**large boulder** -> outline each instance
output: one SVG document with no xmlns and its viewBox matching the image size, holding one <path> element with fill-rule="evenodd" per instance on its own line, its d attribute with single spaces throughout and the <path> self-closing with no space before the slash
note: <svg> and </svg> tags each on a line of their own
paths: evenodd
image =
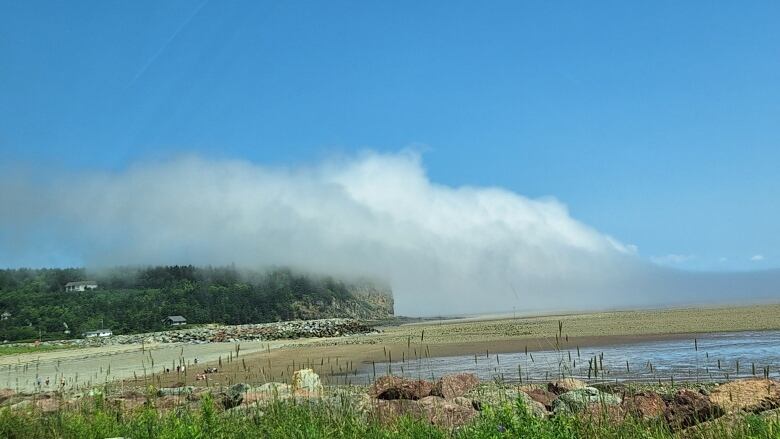
<svg viewBox="0 0 780 439">
<path fill-rule="evenodd" d="M 587 387 L 587 383 L 583 381 L 573 378 L 564 378 L 559 380 L 548 383 L 548 391 L 557 395 L 559 395 L 575 390 L 581 389 Z"/>
<path fill-rule="evenodd" d="M 592 387 L 585 387 L 567 392 L 560 395 L 553 401 L 553 411 L 555 414 L 568 413 L 577 413 L 582 411 L 588 406 L 592 404 L 613 405 L 618 405 L 622 402 L 620 397 L 607 393 L 603 393 Z"/>
<path fill-rule="evenodd" d="M 624 421 L 626 416 L 626 410 L 620 405 L 612 405 L 593 403 L 595 404 L 589 404 L 576 415 L 581 419 L 583 419 L 593 423 L 607 425 L 615 425 Z"/>
<path fill-rule="evenodd" d="M 302 369 L 294 372 L 292 380 L 292 390 L 297 395 L 311 397 L 322 396 L 323 388 L 319 375 L 315 373 L 313 369 Z"/>
<path fill-rule="evenodd" d="M 479 385 L 479 379 L 474 373 L 460 373 L 447 375 L 440 378 L 433 387 L 430 394 L 433 396 L 439 396 L 447 399 L 451 399 L 457 397 L 462 396 Z"/>
<path fill-rule="evenodd" d="M 433 384 L 424 380 L 414 380 L 389 375 L 378 378 L 375 382 L 368 393 L 373 397 L 384 400 L 395 400 L 399 399 L 418 400 L 431 395 Z"/>
<path fill-rule="evenodd" d="M 435 425 L 449 429 L 461 426 L 469 422 L 477 415 L 477 411 L 472 407 L 457 404 L 437 396 L 429 396 L 416 400 L 403 399 L 385 400 L 375 400 L 373 414 L 379 421 L 386 424 L 391 423 L 401 417 L 406 416 L 425 420 Z"/>
<path fill-rule="evenodd" d="M 428 421 L 435 425 L 449 429 L 464 425 L 470 421 L 477 415 L 477 411 L 472 407 L 457 404 L 437 396 L 430 396 L 422 398 L 417 402 L 425 414 Z"/>
<path fill-rule="evenodd" d="M 780 407 L 780 388 L 777 381 L 765 379 L 753 379 L 751 378 L 732 381 L 721 385 L 711 392 L 709 396 L 710 401 L 718 405 L 728 413 L 740 411 L 753 412 L 755 413 Z"/>
<path fill-rule="evenodd" d="M 406 399 L 398 399 L 390 400 L 374 399 L 372 402 L 372 415 L 380 422 L 384 424 L 389 424 L 401 417 L 406 416 L 422 418 L 423 412 L 417 401 Z"/>
<path fill-rule="evenodd" d="M 655 392 L 646 391 L 623 397 L 622 407 L 627 413 L 637 418 L 644 419 L 659 419 L 663 418 L 666 406 L 665 402 L 661 396 Z"/>
<path fill-rule="evenodd" d="M 664 415 L 665 419 L 670 427 L 674 430 L 682 429 L 696 424 L 702 422 L 717 418 L 723 415 L 723 409 L 716 404 L 712 403 L 709 398 L 697 392 L 683 388 L 676 393 L 666 401 L 666 407 Z"/>
</svg>

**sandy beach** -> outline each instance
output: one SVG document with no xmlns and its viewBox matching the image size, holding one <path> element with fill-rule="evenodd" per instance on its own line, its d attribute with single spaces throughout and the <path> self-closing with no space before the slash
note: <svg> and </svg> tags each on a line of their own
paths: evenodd
<svg viewBox="0 0 780 439">
<path fill-rule="evenodd" d="M 64 376 L 69 387 L 125 380 L 130 385 L 152 384 L 152 371 L 155 385 L 170 385 L 184 383 L 198 385 L 218 385 L 241 381 L 257 382 L 286 381 L 294 370 L 302 366 L 313 367 L 328 383 L 331 376 L 335 383 L 356 370 L 370 368 L 372 363 L 401 362 L 414 358 L 548 350 L 557 347 L 564 348 L 604 346 L 644 341 L 691 338 L 704 333 L 780 329 L 780 304 L 742 307 L 622 311 L 530 317 L 436 321 L 378 328 L 380 333 L 355 336 L 260 342 L 242 342 L 239 355 L 235 357 L 235 343 L 190 344 L 126 345 L 57 350 L 45 352 L 0 356 L 0 386 L 28 391 L 35 387 L 36 377 L 50 378 L 51 387 Z M 190 365 L 184 374 L 159 372 L 181 360 Z M 219 373 L 210 375 L 208 382 L 195 380 L 196 374 L 207 367 L 219 367 Z M 197 368 L 192 364 L 196 357 L 200 360 Z"/>
</svg>

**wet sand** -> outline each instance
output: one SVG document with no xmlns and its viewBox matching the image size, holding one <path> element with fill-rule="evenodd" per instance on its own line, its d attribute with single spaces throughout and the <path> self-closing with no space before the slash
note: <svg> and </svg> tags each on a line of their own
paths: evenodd
<svg viewBox="0 0 780 439">
<path fill-rule="evenodd" d="M 383 328 L 383 333 L 371 335 L 309 340 L 293 344 L 280 349 L 243 356 L 241 361 L 223 365 L 221 373 L 209 377 L 212 383 L 227 384 L 243 381 L 248 382 L 288 381 L 292 372 L 303 366 L 312 368 L 323 377 L 325 383 L 349 383 L 349 374 L 373 368 L 372 364 L 392 361 L 400 369 L 404 362 L 417 358 L 502 353 L 531 352 L 558 348 L 594 347 L 688 338 L 692 341 L 697 335 L 706 333 L 780 329 L 780 305 L 763 305 L 759 306 L 703 309 L 699 308 L 637 311 L 622 311 L 584 314 L 507 318 L 495 320 L 443 321 Z M 377 374 L 387 373 L 377 370 Z"/>
</svg>

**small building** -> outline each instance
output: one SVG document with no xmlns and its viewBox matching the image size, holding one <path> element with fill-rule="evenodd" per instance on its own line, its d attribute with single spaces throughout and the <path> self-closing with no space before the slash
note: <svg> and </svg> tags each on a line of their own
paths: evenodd
<svg viewBox="0 0 780 439">
<path fill-rule="evenodd" d="M 8 320 L 12 315 L 10 312 L 6 311 L 1 314 L 0 315 L 0 320 Z"/>
<path fill-rule="evenodd" d="M 182 316 L 178 315 L 174 315 L 176 316 L 167 316 L 163 321 L 163 323 L 169 326 L 182 326 L 187 324 L 187 323 L 186 319 Z"/>
<path fill-rule="evenodd" d="M 111 329 L 97 329 L 99 330 L 90 331 L 83 333 L 83 337 L 85 338 L 102 337 L 106 337 L 114 335 Z"/>
<path fill-rule="evenodd" d="M 73 292 L 77 291 L 81 292 L 89 290 L 94 290 L 98 288 L 97 282 L 93 281 L 79 281 L 75 282 L 68 282 L 65 286 L 65 292 Z"/>
</svg>

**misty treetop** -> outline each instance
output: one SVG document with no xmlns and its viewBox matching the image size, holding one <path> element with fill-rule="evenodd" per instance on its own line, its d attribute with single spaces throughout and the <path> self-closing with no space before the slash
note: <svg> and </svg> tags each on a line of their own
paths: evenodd
<svg viewBox="0 0 780 439">
<path fill-rule="evenodd" d="M 163 318 L 169 315 L 185 315 L 189 324 L 210 323 L 239 324 L 286 320 L 337 317 L 382 318 L 392 313 L 392 301 L 387 288 L 363 281 L 350 283 L 323 276 L 304 275 L 284 268 L 265 271 L 240 271 L 232 267 L 197 267 L 188 266 L 160 266 L 144 268 L 116 268 L 95 274 L 80 268 L 52 269 L 0 269 L 0 314 L 7 312 L 10 316 L 0 321 L 0 340 L 33 340 L 41 334 L 43 339 L 78 337 L 84 332 L 104 327 L 112 329 L 115 334 L 164 330 Z M 83 280 L 98 281 L 99 289 L 90 291 L 64 291 L 65 283 Z"/>
</svg>

